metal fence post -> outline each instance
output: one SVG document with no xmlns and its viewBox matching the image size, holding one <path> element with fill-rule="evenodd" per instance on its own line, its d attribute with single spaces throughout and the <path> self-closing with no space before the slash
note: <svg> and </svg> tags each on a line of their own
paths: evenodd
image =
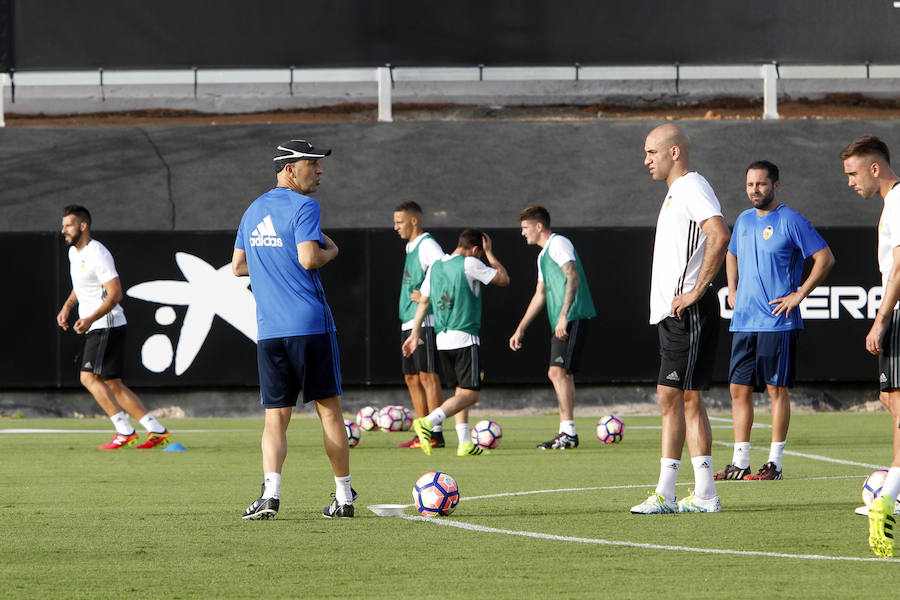
<svg viewBox="0 0 900 600">
<path fill-rule="evenodd" d="M 764 106 L 763 119 L 778 119 L 779 117 L 777 106 L 777 66 L 774 64 L 767 64 L 762 66 L 761 70 L 764 86 Z"/>
<path fill-rule="evenodd" d="M 376 70 L 376 78 L 378 85 L 378 122 L 392 122 L 391 76 L 389 67 L 378 67 Z"/>
</svg>

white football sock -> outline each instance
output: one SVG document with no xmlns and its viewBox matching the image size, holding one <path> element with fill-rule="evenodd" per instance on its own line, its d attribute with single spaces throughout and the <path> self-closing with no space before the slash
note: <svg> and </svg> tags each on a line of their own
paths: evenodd
<svg viewBox="0 0 900 600">
<path fill-rule="evenodd" d="M 148 412 L 145 416 L 140 419 L 140 423 L 148 432 L 153 433 L 162 433 L 166 432 L 166 428 L 159 423 L 152 414 Z"/>
<path fill-rule="evenodd" d="M 786 440 L 781 442 L 771 442 L 770 451 L 768 461 L 774 463 L 778 471 L 782 470 L 783 453 L 786 444 Z"/>
<path fill-rule="evenodd" d="M 561 421 L 559 427 L 558 433 L 566 433 L 567 435 L 574 436 L 576 435 L 575 422 L 572 420 L 565 421 Z"/>
<path fill-rule="evenodd" d="M 351 480 L 350 475 L 343 477 L 335 477 L 334 479 L 336 487 L 335 498 L 339 504 L 352 504 L 352 496 L 350 480 Z"/>
<path fill-rule="evenodd" d="M 882 486 L 881 493 L 878 495 L 887 495 L 896 499 L 900 491 L 900 467 L 889 467 L 888 473 Z"/>
<path fill-rule="evenodd" d="M 270 473 L 265 473 L 264 478 L 264 490 L 262 496 L 263 499 L 273 498 L 277 499 L 280 498 L 281 473 L 272 472 Z"/>
<path fill-rule="evenodd" d="M 659 481 L 655 491 L 664 497 L 669 501 L 675 502 L 675 486 L 681 461 L 676 459 L 663 458 L 659 459 L 661 464 Z"/>
<path fill-rule="evenodd" d="M 126 412 L 122 411 L 110 417 L 110 419 L 119 435 L 131 435 L 136 432 L 129 422 L 129 418 Z"/>
<path fill-rule="evenodd" d="M 703 499 L 713 499 L 717 494 L 713 477 L 712 456 L 700 456 L 691 458 L 694 470 L 695 482 L 694 495 Z"/>
<path fill-rule="evenodd" d="M 459 423 L 455 426 L 457 435 L 459 439 L 459 444 L 464 444 L 472 441 L 471 432 L 467 423 Z"/>
<path fill-rule="evenodd" d="M 751 446 L 750 442 L 740 442 L 734 444 L 734 448 L 732 461 L 732 465 L 738 468 L 745 469 L 749 468 L 750 464 L 750 450 Z"/>
<path fill-rule="evenodd" d="M 432 412 L 426 417 L 430 423 L 434 426 L 440 424 L 445 420 L 447 416 L 443 409 L 439 407 Z"/>
<path fill-rule="evenodd" d="M 432 430 L 433 433 L 442 433 L 443 429 L 443 428 L 442 424 L 434 424 Z"/>
</svg>

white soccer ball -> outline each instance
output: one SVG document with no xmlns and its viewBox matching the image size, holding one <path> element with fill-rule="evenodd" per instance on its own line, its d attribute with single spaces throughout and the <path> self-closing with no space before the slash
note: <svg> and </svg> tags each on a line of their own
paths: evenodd
<svg viewBox="0 0 900 600">
<path fill-rule="evenodd" d="M 408 413 L 404 407 L 393 405 L 387 406 L 381 409 L 378 414 L 378 424 L 382 431 L 400 431 L 404 430 L 404 425 L 409 417 Z"/>
<path fill-rule="evenodd" d="M 614 415 L 608 415 L 600 418 L 597 424 L 596 433 L 598 439 L 605 444 L 612 444 L 621 441 L 624 435 L 625 429 L 625 424 L 620 418 Z"/>
<path fill-rule="evenodd" d="M 417 511 L 424 516 L 428 517 L 437 516 L 448 516 L 453 512 L 460 499 L 459 487 L 454 478 L 447 473 L 439 472 L 428 472 L 421 476 L 414 485 L 412 496 Z"/>
<path fill-rule="evenodd" d="M 865 505 L 869 506 L 874 499 L 880 494 L 886 477 L 888 473 L 888 469 L 879 469 L 870 474 L 865 481 L 862 490 L 862 499 Z M 900 507 L 900 503 L 895 501 L 895 511 Z"/>
<path fill-rule="evenodd" d="M 360 427 L 353 421 L 349 419 L 345 419 L 344 422 L 348 438 L 348 443 L 351 448 L 357 446 L 360 440 Z"/>
<path fill-rule="evenodd" d="M 473 442 L 478 446 L 487 449 L 492 449 L 497 447 L 503 434 L 501 426 L 496 422 L 489 420 L 483 420 L 476 423 L 472 429 L 471 434 Z"/>
<path fill-rule="evenodd" d="M 370 431 L 378 429 L 379 427 L 377 420 L 379 410 L 372 406 L 365 406 L 359 410 L 356 416 L 356 424 L 364 431 Z"/>
</svg>

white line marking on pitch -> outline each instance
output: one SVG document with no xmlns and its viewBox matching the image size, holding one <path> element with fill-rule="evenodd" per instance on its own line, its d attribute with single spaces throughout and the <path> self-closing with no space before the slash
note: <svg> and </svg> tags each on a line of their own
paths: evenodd
<svg viewBox="0 0 900 600">
<path fill-rule="evenodd" d="M 455 521 L 406 515 L 400 515 L 402 519 L 429 522 L 433 524 L 479 532 L 494 533 L 556 541 L 646 549 L 726 555 L 751 556 L 812 560 L 863 562 L 893 562 L 900 565 L 900 561 L 893 561 L 889 559 L 842 556 L 832 556 L 809 554 L 795 554 L 755 551 L 748 551 L 651 544 L 632 542 L 555 535 L 534 532 L 500 529 Z"/>
<path fill-rule="evenodd" d="M 652 544 L 634 542 L 564 536 L 534 532 L 501 529 L 437 518 L 408 515 L 396 515 L 404 520 L 419 521 L 477 532 L 509 535 L 554 541 L 646 549 L 725 555 L 754 556 L 809 560 L 862 562 L 894 562 L 889 559 L 842 556 L 833 556 L 809 554 L 798 554 L 720 549 Z M 628 485 L 576 488 L 566 488 L 503 493 L 462 498 L 461 501 L 467 501 L 538 494 L 640 488 L 653 484 L 632 484 Z M 833 480 L 840 479 L 858 479 L 858 476 L 825 476 L 796 479 L 791 481 Z M 676 484 L 682 486 L 691 485 L 688 483 Z M 414 506 L 408 503 L 407 508 Z"/>
<path fill-rule="evenodd" d="M 95 430 L 83 429 L 75 429 L 71 430 L 65 429 L 33 429 L 23 428 L 21 429 L 0 429 L 0 434 L 48 434 L 71 433 L 85 434 L 104 433 L 111 433 L 110 429 Z M 170 433 L 222 433 L 245 432 L 257 432 L 260 430 L 252 429 L 206 429 L 176 430 L 172 429 Z"/>
</svg>

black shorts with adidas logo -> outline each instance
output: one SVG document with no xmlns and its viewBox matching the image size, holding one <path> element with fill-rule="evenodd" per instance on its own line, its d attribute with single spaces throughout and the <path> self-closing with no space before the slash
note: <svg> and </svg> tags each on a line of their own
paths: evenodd
<svg viewBox="0 0 900 600">
<path fill-rule="evenodd" d="M 104 380 L 118 379 L 122 378 L 126 325 L 117 327 L 93 329 L 85 334 L 84 345 L 80 361 L 80 371 L 86 371 L 94 373 Z"/>
<path fill-rule="evenodd" d="M 682 318 L 669 317 L 658 323 L 660 367 L 657 383 L 664 386 L 679 388 L 683 390 L 706 390 L 710 387 L 717 345 L 720 322 L 718 299 L 711 286 L 701 300 L 686 309 L 682 314 Z"/>
<path fill-rule="evenodd" d="M 588 318 L 569 322 L 567 327 L 568 339 L 560 340 L 551 330 L 551 336 L 549 366 L 563 367 L 569 375 L 580 371 L 581 358 L 587 337 Z"/>
<path fill-rule="evenodd" d="M 893 309 L 887 329 L 881 343 L 883 351 L 878 357 L 878 363 L 880 391 L 885 392 L 900 389 L 900 309 Z"/>
</svg>

